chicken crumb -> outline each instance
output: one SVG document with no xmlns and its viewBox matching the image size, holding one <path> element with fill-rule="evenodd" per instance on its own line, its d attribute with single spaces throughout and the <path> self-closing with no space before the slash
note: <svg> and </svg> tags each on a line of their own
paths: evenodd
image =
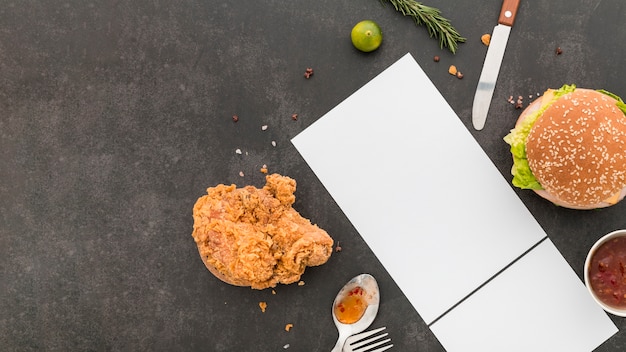
<svg viewBox="0 0 626 352">
<path fill-rule="evenodd" d="M 489 46 L 491 38 L 491 35 L 489 34 L 485 34 L 481 36 L 481 41 L 484 45 Z"/>
<path fill-rule="evenodd" d="M 301 281 L 298 282 L 298 286 L 304 286 L 305 284 L 305 282 L 301 280 Z"/>
<path fill-rule="evenodd" d="M 451 65 L 450 66 L 448 72 L 448 73 L 452 75 L 456 75 L 458 71 L 456 67 L 457 66 Z"/>
<path fill-rule="evenodd" d="M 289 332 L 290 330 L 293 326 L 293 324 L 289 323 L 285 325 L 285 331 Z"/>
<path fill-rule="evenodd" d="M 259 306 L 262 312 L 265 313 L 267 307 L 267 303 L 262 301 L 260 303 L 259 301 Z"/>
</svg>

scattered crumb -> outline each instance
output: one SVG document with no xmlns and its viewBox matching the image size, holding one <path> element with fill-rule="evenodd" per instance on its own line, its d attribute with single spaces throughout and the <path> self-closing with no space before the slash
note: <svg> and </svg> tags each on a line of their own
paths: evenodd
<svg viewBox="0 0 626 352">
<path fill-rule="evenodd" d="M 272 146 L 275 147 L 276 147 L 277 144 L 276 141 L 271 141 Z"/>
<path fill-rule="evenodd" d="M 293 326 L 293 324 L 289 323 L 285 325 L 285 331 L 289 332 L 290 330 Z"/>
<path fill-rule="evenodd" d="M 557 47 L 555 51 L 556 55 L 561 55 L 563 52 L 563 50 L 559 47 Z"/>
<path fill-rule="evenodd" d="M 301 281 L 298 282 L 298 286 L 304 286 L 305 284 L 305 282 L 301 280 Z"/>
<path fill-rule="evenodd" d="M 455 65 L 450 65 L 448 72 L 450 74 L 455 76 L 459 79 L 461 79 L 463 78 L 463 74 L 459 71 Z"/>
<path fill-rule="evenodd" d="M 243 171 L 240 171 L 239 174 L 239 176 L 244 177 L 244 175 Z"/>
<path fill-rule="evenodd" d="M 292 120 L 296 121 L 298 119 L 298 115 L 299 114 L 295 113 L 294 114 L 293 113 L 291 117 L 292 119 Z"/>
<path fill-rule="evenodd" d="M 308 79 L 314 74 L 314 72 L 312 68 L 306 68 L 304 75 L 305 78 Z"/>
<path fill-rule="evenodd" d="M 261 173 L 267 174 L 268 172 L 267 165 L 264 164 L 260 170 Z"/>
<path fill-rule="evenodd" d="M 440 57 L 438 56 L 434 56 L 433 61 L 435 62 L 439 62 L 440 61 Z"/>
<path fill-rule="evenodd" d="M 241 155 L 242 153 L 241 148 L 240 150 L 239 148 L 235 150 L 235 153 Z"/>
<path fill-rule="evenodd" d="M 269 125 L 264 125 L 260 128 L 264 131 L 267 130 L 268 126 Z"/>
<path fill-rule="evenodd" d="M 284 349 L 288 349 L 290 346 L 290 344 L 285 344 L 283 347 Z"/>
<path fill-rule="evenodd" d="M 276 293 L 276 291 L 272 289 L 272 291 L 271 291 L 274 296 Z"/>
<path fill-rule="evenodd" d="M 337 241 L 337 244 L 335 250 L 337 252 L 341 252 L 342 248 L 339 243 L 339 241 Z"/>
<path fill-rule="evenodd" d="M 491 38 L 491 35 L 489 34 L 483 34 L 481 37 L 481 41 L 484 45 L 489 46 Z"/>
<path fill-rule="evenodd" d="M 233 122 L 238 122 L 239 118 L 237 115 L 233 115 L 232 118 Z"/>
<path fill-rule="evenodd" d="M 523 95 L 522 97 L 521 95 L 517 97 L 517 100 L 514 100 L 513 96 L 508 96 L 510 97 L 506 100 L 511 104 L 514 105 L 516 109 L 519 109 L 523 107 Z M 532 98 L 532 94 L 530 97 Z"/>
<path fill-rule="evenodd" d="M 260 303 L 259 301 L 259 306 L 261 310 L 264 313 L 265 312 L 267 307 L 267 303 L 262 301 Z"/>
</svg>

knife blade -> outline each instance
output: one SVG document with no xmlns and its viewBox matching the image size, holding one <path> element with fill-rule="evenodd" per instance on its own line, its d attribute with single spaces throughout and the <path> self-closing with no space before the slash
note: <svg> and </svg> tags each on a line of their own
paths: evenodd
<svg viewBox="0 0 626 352">
<path fill-rule="evenodd" d="M 495 88 L 502 61 L 510 32 L 515 20 L 520 0 L 504 0 L 502 6 L 498 20 L 498 25 L 496 25 L 493 31 L 486 55 L 473 102 L 472 113 L 472 119 L 473 125 L 476 130 L 480 130 L 484 127 Z"/>
</svg>

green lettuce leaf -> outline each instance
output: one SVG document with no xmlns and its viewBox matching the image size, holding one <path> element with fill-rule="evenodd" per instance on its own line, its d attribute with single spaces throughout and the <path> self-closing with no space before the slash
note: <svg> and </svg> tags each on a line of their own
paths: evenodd
<svg viewBox="0 0 626 352">
<path fill-rule="evenodd" d="M 626 114 L 626 104 L 620 97 L 615 94 L 602 89 L 598 90 L 597 91 L 599 92 L 609 96 L 617 100 L 616 106 L 625 114 Z"/>
</svg>

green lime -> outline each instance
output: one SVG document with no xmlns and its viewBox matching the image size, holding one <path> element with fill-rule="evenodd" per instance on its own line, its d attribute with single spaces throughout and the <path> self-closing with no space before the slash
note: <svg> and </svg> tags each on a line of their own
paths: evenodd
<svg viewBox="0 0 626 352">
<path fill-rule="evenodd" d="M 383 37 L 381 29 L 377 23 L 373 21 L 369 20 L 365 20 L 358 23 L 352 28 L 351 35 L 351 39 L 354 46 L 359 50 L 365 52 L 370 52 L 375 50 L 381 45 Z"/>
</svg>

